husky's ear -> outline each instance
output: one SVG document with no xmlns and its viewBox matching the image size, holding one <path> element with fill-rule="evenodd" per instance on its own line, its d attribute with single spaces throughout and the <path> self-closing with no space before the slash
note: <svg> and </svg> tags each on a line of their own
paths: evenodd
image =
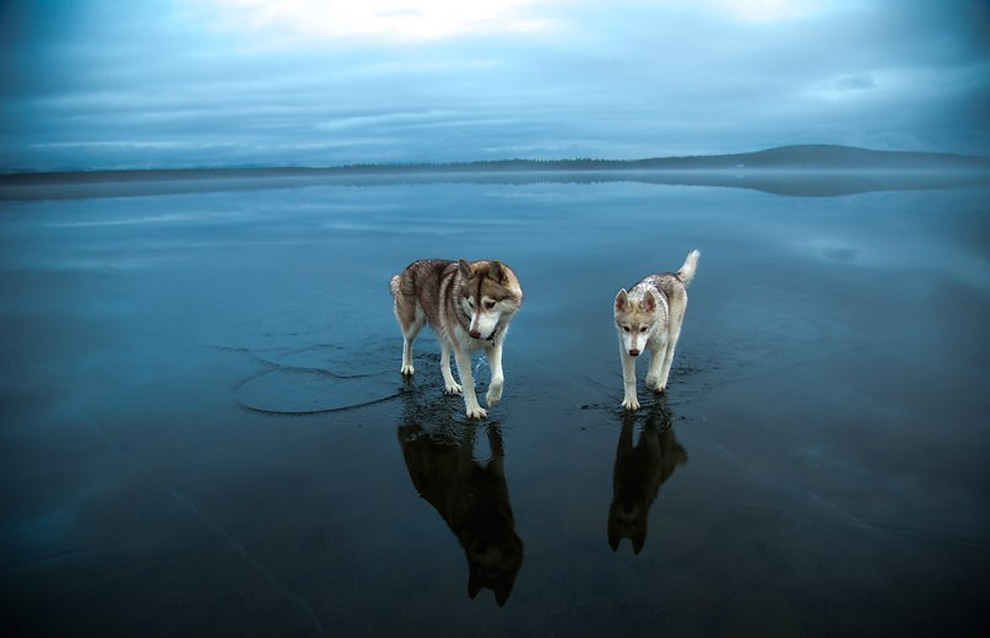
<svg viewBox="0 0 990 638">
<path fill-rule="evenodd" d="M 466 278 L 470 278 L 471 274 L 470 266 L 466 260 L 462 259 L 458 259 L 458 265 L 459 271 L 462 276 Z"/>
<path fill-rule="evenodd" d="M 618 293 L 615 299 L 615 311 L 620 312 L 625 311 L 627 308 L 629 303 L 627 290 L 623 288 Z"/>
<path fill-rule="evenodd" d="M 642 306 L 643 310 L 647 312 L 651 312 L 655 310 L 658 305 L 658 299 L 655 293 L 651 290 L 647 290 L 647 294 L 645 296 L 643 300 Z"/>
<path fill-rule="evenodd" d="M 469 573 L 468 592 L 469 598 L 473 600 L 484 586 L 481 581 L 481 577 L 478 573 L 478 569 L 473 565 L 469 564 Z"/>
<path fill-rule="evenodd" d="M 633 551 L 635 555 L 638 555 L 644 547 L 646 538 L 646 528 L 641 528 L 633 535 L 630 538 L 633 545 Z"/>
<path fill-rule="evenodd" d="M 505 272 L 502 265 L 499 261 L 495 260 L 489 263 L 489 277 L 499 283 L 505 283 Z"/>
<path fill-rule="evenodd" d="M 619 544 L 621 540 L 621 536 L 619 532 L 610 525 L 609 524 L 608 531 L 608 539 L 609 545 L 613 552 L 617 551 Z"/>
<path fill-rule="evenodd" d="M 511 593 L 512 587 L 514 583 L 511 581 L 505 581 L 504 579 L 500 579 L 492 588 L 495 596 L 496 602 L 499 607 L 504 607 Z"/>
</svg>

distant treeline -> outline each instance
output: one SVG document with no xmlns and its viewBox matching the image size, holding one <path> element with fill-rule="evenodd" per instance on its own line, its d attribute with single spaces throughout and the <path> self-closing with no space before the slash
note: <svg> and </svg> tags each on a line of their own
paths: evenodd
<svg viewBox="0 0 990 638">
<path fill-rule="evenodd" d="M 649 158 L 630 160 L 584 158 L 544 160 L 534 159 L 510 159 L 461 162 L 364 163 L 324 167 L 283 166 L 279 167 L 243 166 L 224 168 L 207 168 L 64 171 L 48 172 L 23 171 L 0 175 L 0 184 L 22 183 L 77 182 L 97 180 L 137 180 L 150 178 L 197 179 L 254 176 L 272 176 L 365 175 L 407 173 L 437 173 L 559 171 L 608 171 L 663 170 L 667 171 L 782 170 L 850 171 L 867 170 L 956 170 L 965 169 L 990 170 L 990 158 L 946 153 L 880 151 L 837 145 L 799 145 L 778 147 L 750 153 Z"/>
<path fill-rule="evenodd" d="M 715 170 L 753 168 L 780 169 L 867 169 L 990 168 L 990 158 L 946 153 L 880 151 L 834 145 L 802 145 L 778 147 L 755 152 L 734 154 L 663 157 L 627 160 L 586 158 L 549 160 L 515 159 L 446 163 L 384 164 L 357 164 L 339 167 L 341 171 L 365 172 L 378 170 L 455 171 L 503 171 L 548 170 L 574 171 L 587 170 Z"/>
</svg>

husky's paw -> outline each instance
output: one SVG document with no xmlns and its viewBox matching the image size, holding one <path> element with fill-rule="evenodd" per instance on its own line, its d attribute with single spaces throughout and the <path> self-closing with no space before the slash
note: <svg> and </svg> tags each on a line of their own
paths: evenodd
<svg viewBox="0 0 990 638">
<path fill-rule="evenodd" d="M 479 406 L 476 406 L 473 408 L 468 407 L 466 410 L 466 415 L 468 419 L 480 419 L 487 418 L 487 411 Z"/>
<path fill-rule="evenodd" d="M 486 402 L 489 407 L 493 407 L 501 400 L 503 387 L 501 383 L 493 383 L 489 388 L 486 394 Z"/>
<path fill-rule="evenodd" d="M 415 371 L 414 366 L 410 364 L 411 365 L 402 365 L 400 371 L 403 376 L 410 376 L 414 375 Z"/>
<path fill-rule="evenodd" d="M 623 400 L 622 405 L 623 408 L 634 411 L 639 409 L 640 405 L 637 397 L 633 396 L 634 397 L 628 397 Z"/>
<path fill-rule="evenodd" d="M 653 377 L 655 376 L 647 376 L 645 380 L 646 387 L 650 389 L 657 389 L 659 382 L 659 376 Z"/>
<path fill-rule="evenodd" d="M 445 394 L 449 396 L 458 395 L 463 392 L 463 387 L 459 384 L 455 382 L 451 382 L 445 386 Z"/>
<path fill-rule="evenodd" d="M 663 385 L 659 383 L 657 383 L 653 388 L 654 392 L 658 394 L 661 394 L 665 392 L 665 385 Z"/>
</svg>

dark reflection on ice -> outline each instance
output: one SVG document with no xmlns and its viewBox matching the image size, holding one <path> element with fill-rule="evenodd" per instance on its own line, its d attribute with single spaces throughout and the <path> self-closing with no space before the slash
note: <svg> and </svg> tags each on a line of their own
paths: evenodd
<svg viewBox="0 0 990 638">
<path fill-rule="evenodd" d="M 473 600 L 482 588 L 492 589 L 498 606 L 504 606 L 511 592 L 523 561 L 523 543 L 516 531 L 504 470 L 504 446 L 500 428 L 496 423 L 478 424 L 463 424 L 453 421 L 444 399 L 421 403 L 420 394 L 409 382 L 403 394 L 405 408 L 397 433 L 411 480 L 418 493 L 435 508 L 464 549 L 468 564 L 468 594 Z M 485 428 L 491 456 L 484 463 L 475 459 L 478 428 Z"/>
<path fill-rule="evenodd" d="M 383 367 L 379 352 L 374 352 L 372 356 L 368 356 L 369 346 L 363 343 L 356 344 L 349 348 L 327 343 L 320 343 L 297 348 L 277 348 L 257 350 L 252 352 L 255 357 L 270 364 L 299 371 L 325 372 L 336 378 L 358 378 L 381 374 Z"/>
<path fill-rule="evenodd" d="M 679 465 L 686 463 L 688 458 L 685 448 L 677 442 L 671 416 L 662 402 L 658 402 L 637 412 L 625 412 L 622 417 L 622 425 L 617 448 L 613 477 L 613 498 L 608 515 L 608 542 L 613 551 L 617 550 L 621 540 L 625 538 L 630 539 L 635 554 L 639 554 L 645 544 L 648 528 L 649 511 L 656 498 L 661 485 L 671 477 Z M 638 421 L 643 421 L 639 438 L 634 446 L 634 429 Z"/>
<path fill-rule="evenodd" d="M 277 414 L 308 414 L 352 408 L 391 398 L 395 396 L 361 378 L 341 378 L 320 371 L 279 369 L 255 378 L 245 383 L 236 392 L 237 402 L 249 409 Z"/>
<path fill-rule="evenodd" d="M 352 356 L 328 346 L 316 346 L 297 350 L 278 349 L 271 351 L 251 352 L 253 356 L 277 368 L 244 383 L 235 393 L 238 403 L 249 409 L 276 414 L 311 414 L 359 407 L 397 396 L 387 384 L 369 382 L 369 377 L 380 376 L 382 367 L 371 358 Z M 348 358 L 359 359 L 353 366 Z M 377 367 L 378 375 L 373 371 Z"/>
</svg>

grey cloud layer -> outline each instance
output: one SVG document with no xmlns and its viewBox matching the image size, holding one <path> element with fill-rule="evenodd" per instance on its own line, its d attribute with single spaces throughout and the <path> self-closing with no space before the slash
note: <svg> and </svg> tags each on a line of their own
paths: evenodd
<svg viewBox="0 0 990 638">
<path fill-rule="evenodd" d="M 748 23 L 723 14 L 671 9 L 664 3 L 577 3 L 553 6 L 558 30 L 528 34 L 490 34 L 430 42 L 301 42 L 293 48 L 254 46 L 251 33 L 230 33 L 190 19 L 204 16 L 174 2 L 116 3 L 90 1 L 45 3 L 14 2 L 3 4 L 4 44 L 0 169 L 296 164 L 321 165 L 356 162 L 469 160 L 508 157 L 636 157 L 671 154 L 743 151 L 785 143 L 828 142 L 887 148 L 987 153 L 990 130 L 985 108 L 990 91 L 990 11 L 986 2 L 847 2 L 821 15 L 781 22 Z"/>
</svg>

